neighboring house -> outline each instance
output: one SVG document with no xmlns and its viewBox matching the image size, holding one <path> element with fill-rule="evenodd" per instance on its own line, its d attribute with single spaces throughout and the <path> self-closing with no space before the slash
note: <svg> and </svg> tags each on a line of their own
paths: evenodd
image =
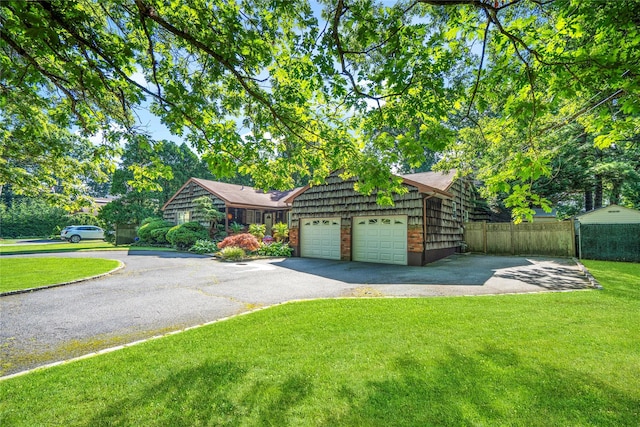
<svg viewBox="0 0 640 427">
<path fill-rule="evenodd" d="M 533 222 L 536 223 L 543 223 L 541 222 L 547 223 L 549 222 L 554 223 L 559 221 L 557 215 L 557 211 L 554 207 L 550 212 L 546 212 L 543 208 L 533 208 L 534 212 L 533 217 Z"/>
<path fill-rule="evenodd" d="M 93 199 L 93 205 L 89 207 L 83 207 L 79 212 L 92 214 L 93 215 L 97 215 L 102 207 L 111 202 L 118 199 L 117 197 L 111 196 L 107 196 L 105 197 L 97 197 Z"/>
<path fill-rule="evenodd" d="M 611 205 L 606 207 L 600 208 L 580 215 L 575 218 L 581 223 L 579 224 L 631 224 L 640 223 L 640 211 L 638 210 L 628 208 L 617 205 Z"/>
<path fill-rule="evenodd" d="M 292 204 L 289 240 L 296 256 L 407 265 L 423 265 L 462 250 L 464 222 L 476 219 L 476 190 L 468 179 L 455 179 L 455 173 L 426 172 L 401 176 L 408 193 L 394 196 L 394 206 L 381 206 L 376 203 L 376 195 L 365 196 L 353 190 L 355 179 L 343 180 L 335 173 L 331 174 L 323 185 L 302 188 L 292 193 L 285 201 Z"/>
<path fill-rule="evenodd" d="M 190 178 L 169 200 L 162 208 L 164 219 L 174 223 L 179 224 L 190 221 L 200 221 L 193 200 L 202 196 L 210 197 L 215 207 L 225 214 L 225 227 L 234 222 L 245 225 L 252 224 L 266 224 L 268 234 L 274 223 L 281 222 L 288 222 L 288 213 L 291 207 L 283 201 L 292 191 L 284 192 L 272 191 L 266 192 L 246 186 L 219 182 L 195 178 Z"/>
</svg>

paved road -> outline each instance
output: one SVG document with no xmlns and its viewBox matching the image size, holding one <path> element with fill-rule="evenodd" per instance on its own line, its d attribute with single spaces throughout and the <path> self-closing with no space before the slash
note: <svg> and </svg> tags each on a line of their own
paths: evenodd
<svg viewBox="0 0 640 427">
<path fill-rule="evenodd" d="M 107 276 L 75 284 L 23 294 L 0 297 L 0 346 L 1 370 L 4 375 L 104 348 L 219 319 L 261 307 L 298 299 L 350 296 L 432 296 L 493 294 L 517 292 L 534 292 L 591 288 L 591 284 L 575 263 L 567 259 L 558 259 L 456 255 L 424 267 L 410 267 L 296 258 L 261 260 L 238 263 L 222 263 L 209 257 L 173 252 L 132 252 L 106 251 L 56 254 L 42 254 L 36 256 L 94 257 L 121 260 L 127 267 Z"/>
</svg>

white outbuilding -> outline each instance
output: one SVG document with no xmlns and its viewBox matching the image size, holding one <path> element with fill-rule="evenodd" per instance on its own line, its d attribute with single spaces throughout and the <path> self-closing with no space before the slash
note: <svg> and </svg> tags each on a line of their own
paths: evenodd
<svg viewBox="0 0 640 427">
<path fill-rule="evenodd" d="M 640 223 L 640 211 L 613 204 L 612 205 L 594 210 L 578 216 L 577 219 L 581 224 L 633 224 Z"/>
</svg>

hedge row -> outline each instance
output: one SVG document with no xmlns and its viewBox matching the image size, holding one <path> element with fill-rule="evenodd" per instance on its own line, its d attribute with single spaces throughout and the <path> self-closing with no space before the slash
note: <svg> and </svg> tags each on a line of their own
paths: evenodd
<svg viewBox="0 0 640 427">
<path fill-rule="evenodd" d="M 69 225 L 100 225 L 97 219 L 92 215 L 81 213 L 72 215 L 61 209 L 50 206 L 44 202 L 34 199 L 26 199 L 14 203 L 11 208 L 7 208 L 4 204 L 0 204 L 0 238 L 9 238 L 40 237 L 44 238 L 59 234 L 61 229 Z"/>
</svg>

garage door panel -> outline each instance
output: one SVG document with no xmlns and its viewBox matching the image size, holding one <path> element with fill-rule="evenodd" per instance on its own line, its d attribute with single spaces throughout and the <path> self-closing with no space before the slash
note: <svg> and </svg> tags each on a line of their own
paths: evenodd
<svg viewBox="0 0 640 427">
<path fill-rule="evenodd" d="M 301 253 L 303 257 L 330 259 L 340 260 L 340 218 L 329 218 L 327 219 L 307 219 L 301 221 L 301 233 L 300 237 Z"/>
<path fill-rule="evenodd" d="M 377 262 L 407 265 L 407 220 L 406 216 L 379 216 L 377 217 L 362 217 L 354 218 L 353 225 L 352 247 L 353 249 L 352 257 L 354 261 Z"/>
<path fill-rule="evenodd" d="M 385 241 L 381 241 L 379 245 L 379 248 L 383 250 L 392 250 L 397 248 L 397 245 L 393 242 Z"/>
</svg>

